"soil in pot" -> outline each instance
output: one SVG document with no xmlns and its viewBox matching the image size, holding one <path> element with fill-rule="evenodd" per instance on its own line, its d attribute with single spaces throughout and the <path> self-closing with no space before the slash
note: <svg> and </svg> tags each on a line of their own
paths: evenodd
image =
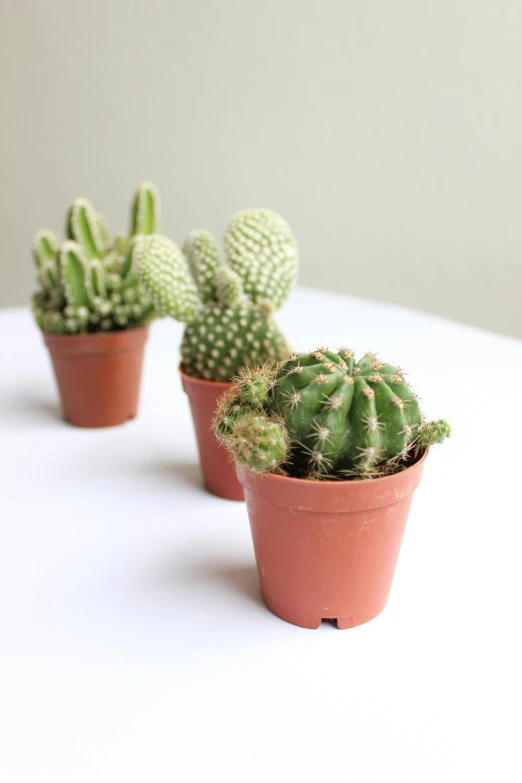
<svg viewBox="0 0 522 783">
<path fill-rule="evenodd" d="M 145 341 L 148 335 L 148 328 L 140 328 L 119 331 L 69 335 L 44 333 L 44 340 L 49 350 L 66 420 L 76 426 L 90 428 L 109 427 L 123 424 L 137 415 Z"/>
<path fill-rule="evenodd" d="M 269 474 L 257 474 L 238 465 L 237 474 L 244 487 L 261 589 L 266 605 L 276 615 L 287 622 L 306 628 L 318 628 L 322 619 L 334 619 L 341 630 L 365 623 L 377 616 L 385 607 L 391 587 L 413 493 L 421 479 L 426 455 L 404 471 L 381 478 L 362 481 L 310 481 Z"/>
<path fill-rule="evenodd" d="M 234 464 L 225 448 L 216 440 L 212 431 L 212 421 L 219 398 L 227 391 L 233 387 L 233 383 L 203 380 L 186 374 L 180 366 L 180 372 L 183 388 L 188 396 L 195 430 L 202 473 L 205 487 L 210 493 L 226 499 L 240 501 L 244 500 L 243 488 L 237 477 Z"/>
</svg>

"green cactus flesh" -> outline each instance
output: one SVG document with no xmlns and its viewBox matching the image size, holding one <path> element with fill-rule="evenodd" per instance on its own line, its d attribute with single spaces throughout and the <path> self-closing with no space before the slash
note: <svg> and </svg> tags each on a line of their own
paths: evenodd
<svg viewBox="0 0 522 783">
<path fill-rule="evenodd" d="M 265 367 L 243 372 L 239 378 L 236 393 L 228 397 L 219 410 L 216 422 L 216 433 L 234 454 L 243 453 L 242 462 L 257 471 L 261 462 L 258 456 L 248 465 L 249 441 L 243 421 L 245 411 L 250 411 L 275 423 L 287 435 L 289 447 L 288 457 L 278 462 L 278 467 L 291 476 L 313 478 L 371 478 L 400 470 L 416 455 L 448 436 L 450 427 L 444 422 L 424 423 L 417 399 L 399 368 L 382 362 L 372 354 L 366 354 L 357 364 L 352 350 L 343 349 L 336 353 L 323 348 L 308 354 L 297 355 L 273 368 Z M 229 417 L 234 407 L 235 411 L 232 421 Z"/>
<path fill-rule="evenodd" d="M 203 230 L 196 230 L 189 234 L 183 246 L 183 253 L 186 258 L 194 280 L 196 284 L 201 302 L 206 303 L 216 299 L 216 289 L 214 279 L 220 265 L 218 245 L 210 233 Z"/>
<path fill-rule="evenodd" d="M 142 234 L 147 235 L 156 233 L 159 229 L 160 215 L 160 201 L 158 192 L 155 186 L 149 182 L 142 182 L 137 191 L 134 198 L 131 211 L 131 236 Z"/>
<path fill-rule="evenodd" d="M 190 233 L 181 252 L 169 239 L 160 236 L 138 237 L 135 241 L 133 259 L 141 281 L 158 311 L 187 323 L 181 346 L 183 368 L 187 374 L 208 380 L 229 381 L 245 366 L 283 359 L 290 352 L 287 342 L 275 323 L 272 314 L 285 300 L 295 280 L 297 265 L 297 247 L 287 224 L 278 216 L 268 210 L 246 210 L 231 220 L 225 236 L 225 249 L 229 265 L 220 265 L 218 244 L 208 231 L 198 230 Z"/>
<path fill-rule="evenodd" d="M 68 212 L 66 232 L 69 238 L 61 244 L 52 232 L 44 230 L 37 233 L 33 241 L 33 254 L 38 270 L 39 289 L 33 297 L 33 313 L 38 326 L 45 331 L 57 333 L 72 333 L 119 330 L 147 325 L 156 315 L 151 299 L 139 283 L 138 275 L 132 264 L 131 252 L 134 240 L 117 234 L 112 245 L 109 241 L 107 223 L 86 199 L 76 199 Z M 159 210 L 158 198 L 155 193 L 156 215 Z M 141 185 L 142 193 L 150 190 Z"/>
<path fill-rule="evenodd" d="M 186 321 L 194 317 L 198 306 L 196 287 L 190 276 L 186 262 L 180 250 L 172 241 L 165 237 L 156 235 L 138 237 L 135 241 L 133 255 L 133 260 L 139 270 L 140 278 L 144 287 L 149 293 L 158 312 L 164 315 L 168 315 L 177 320 Z"/>
<path fill-rule="evenodd" d="M 269 359 L 276 360 L 289 353 L 288 343 L 271 316 L 269 308 L 264 304 L 254 304 L 246 299 L 232 306 L 223 306 L 215 302 L 207 304 L 200 310 L 196 318 L 187 325 L 182 338 L 181 350 L 183 369 L 187 374 L 204 379 L 226 381 L 235 376 L 243 366 L 264 362 Z"/>
<path fill-rule="evenodd" d="M 78 243 L 88 258 L 102 258 L 106 248 L 106 243 L 107 229 L 104 221 L 95 210 L 92 205 L 87 199 L 79 198 L 74 201 L 67 214 L 66 231 L 68 238 Z"/>
<path fill-rule="evenodd" d="M 285 429 L 276 421 L 272 421 L 265 416 L 253 412 L 239 418 L 235 425 L 235 432 L 236 436 L 231 442 L 231 451 L 235 461 L 257 472 L 265 472 L 275 469 L 280 464 L 285 462 L 288 456 L 288 437 Z"/>
<path fill-rule="evenodd" d="M 248 209 L 238 213 L 230 220 L 224 236 L 225 254 L 228 265 L 242 278 L 245 292 L 254 302 L 264 299 L 271 301 L 277 309 L 284 303 L 295 283 L 298 265 L 297 245 L 289 226 L 280 216 L 268 209 Z"/>
<path fill-rule="evenodd" d="M 55 264 L 56 258 L 59 248 L 59 242 L 54 233 L 45 229 L 38 232 L 33 239 L 33 256 L 37 269 L 41 270 L 44 265 L 50 263 Z"/>
</svg>

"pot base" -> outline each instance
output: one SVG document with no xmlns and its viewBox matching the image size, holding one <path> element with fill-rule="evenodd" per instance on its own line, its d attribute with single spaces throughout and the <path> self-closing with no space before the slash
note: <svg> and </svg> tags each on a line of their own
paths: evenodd
<svg viewBox="0 0 522 783">
<path fill-rule="evenodd" d="M 301 609 L 291 609 L 285 608 L 271 604 L 263 593 L 263 599 L 267 607 L 274 615 L 288 623 L 303 628 L 314 630 L 319 628 L 323 620 L 329 620 L 336 624 L 338 629 L 343 630 L 356 627 L 364 624 L 370 621 L 379 615 L 385 608 L 387 601 L 371 610 L 360 612 L 350 615 L 338 617 L 320 616 L 306 613 Z"/>
</svg>

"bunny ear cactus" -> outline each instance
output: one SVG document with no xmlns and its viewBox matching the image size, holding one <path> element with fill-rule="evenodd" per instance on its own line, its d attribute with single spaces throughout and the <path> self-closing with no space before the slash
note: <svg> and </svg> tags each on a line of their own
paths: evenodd
<svg viewBox="0 0 522 783">
<path fill-rule="evenodd" d="M 132 233 L 130 237 L 118 233 L 111 245 L 107 223 L 86 198 L 75 199 L 67 213 L 66 226 L 67 239 L 61 244 L 52 232 L 45 230 L 36 233 L 33 242 L 33 254 L 38 271 L 39 290 L 33 295 L 33 312 L 38 326 L 47 332 L 75 333 L 117 330 L 145 326 L 156 315 L 149 297 L 140 285 L 136 271 L 132 266 L 132 245 L 135 240 L 134 235 L 156 231 L 159 218 L 159 195 L 151 183 L 142 183 L 134 198 L 131 211 Z"/>
<path fill-rule="evenodd" d="M 165 237 L 156 235 L 137 237 L 134 245 L 133 258 L 139 269 L 140 278 L 144 287 L 149 293 L 158 312 L 163 315 L 168 315 L 177 320 L 184 321 L 189 320 L 196 315 L 198 304 L 197 294 L 195 285 L 190 276 L 186 262 L 180 250 L 172 241 Z"/>
<path fill-rule="evenodd" d="M 259 472 L 279 470 L 297 478 L 326 479 L 374 478 L 402 470 L 434 444 L 442 442 L 451 432 L 445 421 L 427 422 L 423 420 L 418 401 L 399 368 L 378 360 L 374 354 L 367 354 L 357 363 L 352 350 L 345 349 L 335 352 L 322 348 L 311 353 L 295 355 L 277 365 L 245 370 L 238 377 L 236 390 L 221 400 L 215 420 L 215 434 L 231 452 L 237 462 Z"/>
<path fill-rule="evenodd" d="M 183 253 L 165 237 L 141 237 L 134 242 L 133 261 L 139 272 L 140 279 L 158 311 L 171 316 L 186 323 L 181 348 L 183 369 L 189 375 L 207 380 L 228 381 L 246 366 L 267 361 L 277 361 L 289 354 L 289 346 L 272 317 L 273 312 L 283 304 L 295 282 L 298 262 L 297 246 L 291 231 L 283 219 L 269 210 L 251 209 L 239 213 L 230 222 L 225 234 L 225 249 L 226 265 L 220 264 L 218 244 L 209 232 L 201 230 L 191 232 L 183 247 Z M 161 241 L 162 253 L 157 252 Z M 198 298 L 196 310 L 194 296 Z"/>
<path fill-rule="evenodd" d="M 295 283 L 297 273 L 298 259 L 297 245 L 288 224 L 278 215 L 268 209 L 249 209 L 240 212 L 230 220 L 224 238 L 225 251 L 228 264 L 243 280 L 245 292 L 253 302 L 267 300 L 273 303 L 275 309 L 279 309 L 286 300 Z"/>
</svg>

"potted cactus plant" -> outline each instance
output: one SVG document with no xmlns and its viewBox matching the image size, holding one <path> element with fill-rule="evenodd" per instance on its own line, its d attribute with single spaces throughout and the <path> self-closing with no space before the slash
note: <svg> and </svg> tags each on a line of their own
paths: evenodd
<svg viewBox="0 0 522 783">
<path fill-rule="evenodd" d="M 400 369 L 367 354 L 357 363 L 352 350 L 343 349 L 336 353 L 323 348 L 308 354 L 297 354 L 279 364 L 242 371 L 235 388 L 221 399 L 215 421 L 215 434 L 234 456 L 240 481 L 244 486 L 262 594 L 269 609 L 283 620 L 307 628 L 316 628 L 324 618 L 335 619 L 339 628 L 349 628 L 369 621 L 382 611 L 388 598 L 412 496 L 420 481 L 428 449 L 451 434 L 445 421 L 427 422 L 422 416 L 418 401 Z"/>
<path fill-rule="evenodd" d="M 218 244 L 207 231 L 192 231 L 181 250 L 172 242 L 163 236 L 143 236 L 136 241 L 133 253 L 134 263 L 143 286 L 150 296 L 157 311 L 186 323 L 181 346 L 181 375 L 183 387 L 189 398 L 196 434 L 205 486 L 212 493 L 225 498 L 237 500 L 244 499 L 243 489 L 236 476 L 234 466 L 213 436 L 211 425 L 218 398 L 231 387 L 233 379 L 243 367 L 267 361 L 277 361 L 289 354 L 288 343 L 271 316 L 286 300 L 295 282 L 298 262 L 297 246 L 289 226 L 281 217 L 267 209 L 248 209 L 240 212 L 230 220 L 224 236 L 226 264 L 220 264 Z"/>
<path fill-rule="evenodd" d="M 50 230 L 43 230 L 34 235 L 33 254 L 37 269 L 39 287 L 33 298 L 33 313 L 50 353 L 66 420 L 80 427 L 102 427 L 118 425 L 136 416 L 147 327 L 156 314 L 150 298 L 140 284 L 132 262 L 132 247 L 137 236 L 151 233 L 157 229 L 159 217 L 159 196 L 153 184 L 143 182 L 137 190 L 132 205 L 130 236 L 118 235 L 110 241 L 106 222 L 87 199 L 77 198 L 68 210 L 66 222 L 66 241 L 60 242 Z"/>
</svg>

